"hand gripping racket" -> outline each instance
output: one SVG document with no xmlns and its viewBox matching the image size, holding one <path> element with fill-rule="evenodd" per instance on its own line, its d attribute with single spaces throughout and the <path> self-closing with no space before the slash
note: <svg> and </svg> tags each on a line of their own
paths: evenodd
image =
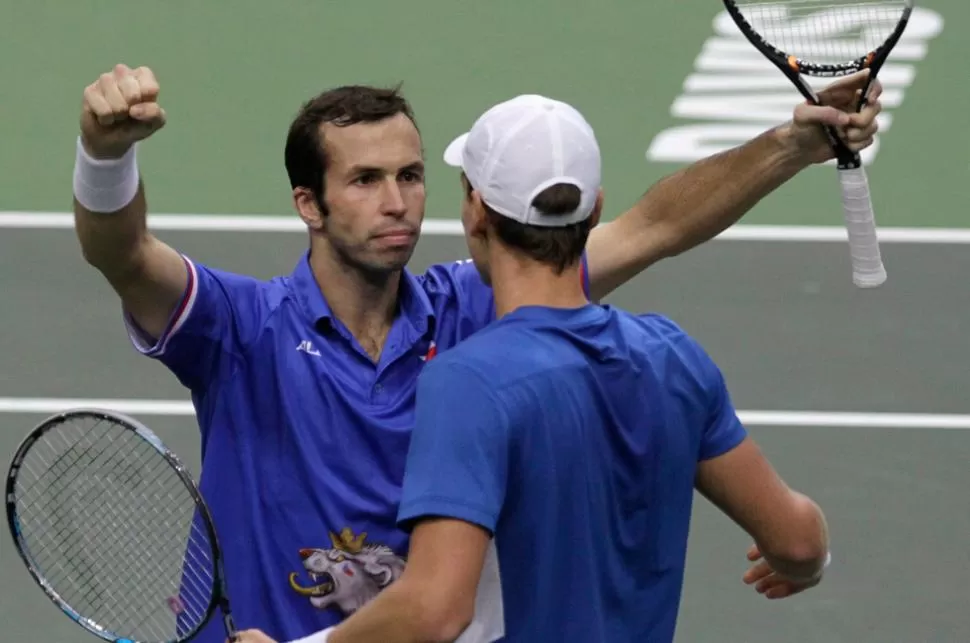
<svg viewBox="0 0 970 643">
<path fill-rule="evenodd" d="M 868 69 L 869 75 L 858 106 L 859 111 L 865 106 L 869 88 L 906 27 L 913 8 L 912 0 L 755 0 L 723 0 L 725 7 L 745 37 L 769 60 L 783 72 L 807 100 L 818 106 L 819 98 L 802 76 L 837 77 Z M 849 150 L 834 127 L 826 128 L 834 150 L 841 187 L 844 215 L 850 249 L 853 281 L 860 288 L 877 287 L 885 282 L 887 276 L 881 257 L 867 176 L 859 154 Z"/>
<path fill-rule="evenodd" d="M 6 478 L 6 512 L 14 543 L 34 580 L 61 610 L 85 629 L 104 640 L 119 643 L 182 643 L 196 635 L 220 607 L 228 638 L 237 640 L 225 586 L 221 554 L 210 513 L 197 487 L 180 461 L 151 431 L 131 418 L 101 410 L 75 409 L 51 417 L 32 430 L 16 451 Z"/>
</svg>

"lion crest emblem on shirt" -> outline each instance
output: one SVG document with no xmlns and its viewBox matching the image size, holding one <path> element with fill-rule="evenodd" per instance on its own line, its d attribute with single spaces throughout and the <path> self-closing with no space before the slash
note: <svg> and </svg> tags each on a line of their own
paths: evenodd
<svg viewBox="0 0 970 643">
<path fill-rule="evenodd" d="M 307 598 L 314 607 L 321 610 L 336 607 L 347 617 L 378 595 L 377 594 L 400 576 L 405 566 L 405 561 L 389 547 L 381 544 L 367 543 L 365 531 L 356 536 L 350 528 L 344 528 L 338 535 L 330 531 L 331 548 L 306 548 L 299 551 L 305 573 L 310 578 L 308 583 L 300 583 L 300 573 L 292 572 L 289 577 L 289 585 L 296 593 Z"/>
</svg>

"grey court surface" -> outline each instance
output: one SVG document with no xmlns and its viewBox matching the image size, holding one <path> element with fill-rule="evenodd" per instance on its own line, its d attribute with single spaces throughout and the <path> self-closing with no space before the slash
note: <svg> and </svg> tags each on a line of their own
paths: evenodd
<svg viewBox="0 0 970 643">
<path fill-rule="evenodd" d="M 887 244 L 883 249 L 891 280 L 879 291 L 858 291 L 848 281 L 845 244 L 717 241 L 660 264 L 615 293 L 607 303 L 668 314 L 700 339 L 723 368 L 740 410 L 835 411 L 967 414 L 970 410 L 966 395 L 970 360 L 970 253 L 966 246 Z M 835 559 L 825 584 L 804 597 L 769 603 L 740 583 L 748 540 L 740 530 L 698 498 L 677 642 L 959 643 L 970 641 L 969 536 L 970 430 L 825 426 L 751 426 L 751 430 L 790 484 L 816 498 L 828 513 Z M 4 229 L 0 235 L 0 348 L 0 398 L 80 398 L 187 399 L 175 380 L 161 366 L 135 354 L 126 341 L 114 295 L 82 261 L 72 231 Z M 95 640 L 75 626 L 41 595 L 22 567 L 4 527 L 0 543 L 0 643 L 82 643 Z M 304 235 L 287 233 L 163 232 L 158 235 L 203 262 L 263 277 L 290 271 L 305 245 Z M 191 416 L 140 416 L 198 472 L 198 435 Z M 5 468 L 20 437 L 47 414 L 0 412 L 0 461 Z M 411 268 L 464 257 L 463 241 L 456 237 L 424 237 Z"/>
</svg>

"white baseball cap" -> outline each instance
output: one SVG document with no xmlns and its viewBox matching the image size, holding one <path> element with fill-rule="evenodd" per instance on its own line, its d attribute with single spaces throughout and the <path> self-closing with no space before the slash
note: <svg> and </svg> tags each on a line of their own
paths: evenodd
<svg viewBox="0 0 970 643">
<path fill-rule="evenodd" d="M 601 184 L 601 160 L 599 148 L 592 127 L 576 109 L 565 103 L 538 95 L 521 95 L 492 107 L 477 119 L 470 131 L 456 138 L 445 150 L 444 161 L 451 166 L 461 168 L 474 189 L 478 190 L 484 202 L 496 212 L 527 225 L 550 227 L 559 227 L 582 221 L 589 217 L 595 205 Z M 560 183 L 572 184 L 581 190 L 581 201 L 577 210 L 567 215 L 545 215 L 531 206 L 532 202 L 537 195 L 547 188 Z"/>
</svg>

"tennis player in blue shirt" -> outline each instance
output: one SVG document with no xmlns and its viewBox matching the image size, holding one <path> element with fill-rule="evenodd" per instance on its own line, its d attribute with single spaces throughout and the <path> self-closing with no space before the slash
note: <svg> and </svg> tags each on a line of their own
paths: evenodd
<svg viewBox="0 0 970 643">
<path fill-rule="evenodd" d="M 494 290 L 498 321 L 437 358 L 419 375 L 416 419 L 404 481 L 399 520 L 412 533 L 408 567 L 400 579 L 342 625 L 300 643 L 451 641 L 461 637 L 508 642 L 669 643 L 674 639 L 695 485 L 747 530 L 768 562 L 748 577 L 774 596 L 790 595 L 818 583 L 828 552 L 824 517 L 813 501 L 787 488 L 760 453 L 737 418 L 720 371 L 700 345 L 670 320 L 658 315 L 635 315 L 589 302 L 578 280 L 584 244 L 601 211 L 600 156 L 593 130 L 573 107 L 541 96 L 524 95 L 493 107 L 445 152 L 447 161 L 462 168 L 464 229 L 474 265 Z"/>
<path fill-rule="evenodd" d="M 408 102 L 397 91 L 353 85 L 327 90 L 301 106 L 287 133 L 284 155 L 294 209 L 306 226 L 310 249 L 295 260 L 292 272 L 269 281 L 218 269 L 168 245 L 149 230 L 145 187 L 135 144 L 156 134 L 167 123 L 158 81 L 150 68 L 117 65 L 84 89 L 73 184 L 76 230 L 83 256 L 118 294 L 131 341 L 139 352 L 163 364 L 192 395 L 200 430 L 202 472 L 200 481 L 222 541 L 227 579 L 240 628 L 258 628 L 284 641 L 340 623 L 402 575 L 409 535 L 395 524 L 412 427 L 418 373 L 441 354 L 494 321 L 498 302 L 472 262 L 445 262 L 416 275 L 406 268 L 418 240 L 426 202 L 422 140 Z M 564 273 L 563 281 L 596 300 L 656 261 L 699 244 L 735 222 L 754 203 L 806 167 L 832 157 L 820 122 L 842 123 L 858 149 L 871 145 L 879 108 L 878 87 L 867 110 L 850 116 L 834 107 L 797 106 L 793 121 L 768 130 L 750 143 L 680 171 L 655 185 L 627 212 L 591 232 L 581 260 Z M 851 77 L 821 96 L 841 108 L 849 105 L 860 79 Z M 194 640 L 198 643 L 219 643 L 225 637 L 217 617 Z"/>
</svg>

